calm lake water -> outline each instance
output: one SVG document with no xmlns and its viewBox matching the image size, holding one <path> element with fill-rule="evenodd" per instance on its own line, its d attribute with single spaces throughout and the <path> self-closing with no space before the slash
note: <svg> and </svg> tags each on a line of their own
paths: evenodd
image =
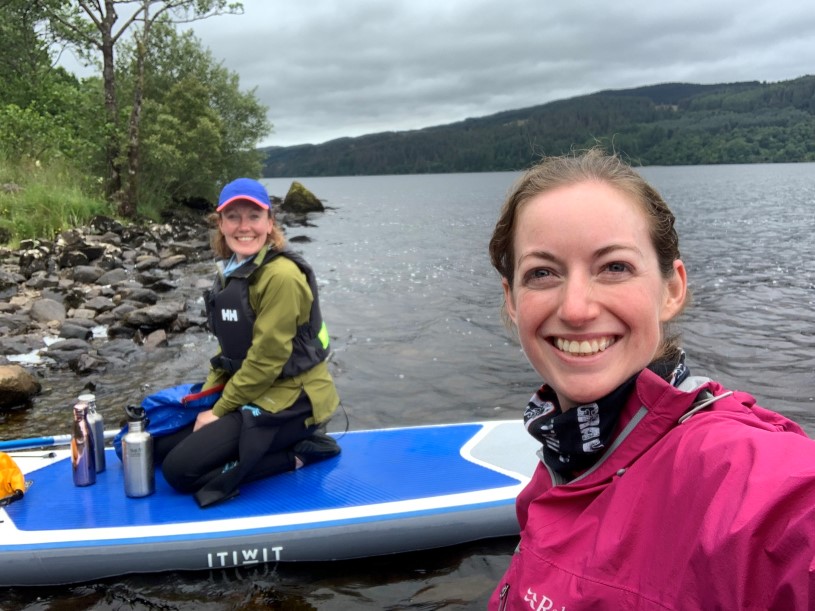
<svg viewBox="0 0 815 611">
<path fill-rule="evenodd" d="M 489 264 L 486 245 L 503 198 L 518 175 L 511 173 L 311 178 L 301 181 L 331 208 L 313 219 L 314 227 L 288 229 L 288 237 L 307 236 L 311 242 L 294 244 L 315 267 L 321 287 L 321 300 L 334 348 L 331 366 L 345 406 L 331 425 L 336 430 L 518 417 L 539 380 L 500 322 L 501 282 Z M 694 303 L 680 322 L 691 371 L 717 378 L 727 386 L 753 393 L 761 404 L 790 416 L 815 435 L 815 164 L 655 167 L 640 170 L 663 194 L 677 215 L 683 256 L 689 271 Z M 510 537 L 443 550 L 354 562 L 272 566 L 240 570 L 131 576 L 60 588 L 12 589 L 0 595 L 3 609 L 342 609 L 481 609 L 505 568 L 516 542 Z M 188 334 L 172 339 L 171 346 L 147 359 L 135 360 L 130 368 L 94 376 L 100 407 L 109 427 L 119 421 L 125 402 L 137 402 L 146 390 L 202 379 L 215 343 L 204 334 Z M 50 372 L 32 409 L 0 422 L 0 439 L 68 432 L 68 406 L 88 380 Z M 178 281 L 193 298 L 211 269 L 202 263 L 179 274 Z M 285 195 L 291 180 L 266 180 L 271 194 Z"/>
</svg>

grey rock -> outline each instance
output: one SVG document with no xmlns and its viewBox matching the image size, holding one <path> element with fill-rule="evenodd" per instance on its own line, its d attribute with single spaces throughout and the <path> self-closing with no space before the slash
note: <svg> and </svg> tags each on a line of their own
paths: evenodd
<svg viewBox="0 0 815 611">
<path fill-rule="evenodd" d="M 186 255 L 177 254 L 179 255 L 173 255 L 161 260 L 159 264 L 159 269 L 169 270 L 189 261 Z"/>
<path fill-rule="evenodd" d="M 129 326 L 123 322 L 115 323 L 108 326 L 108 337 L 112 339 L 129 338 L 133 338 L 136 333 L 136 328 Z"/>
<path fill-rule="evenodd" d="M 32 306 L 29 314 L 32 319 L 41 322 L 47 322 L 52 320 L 61 321 L 65 320 L 66 316 L 66 311 L 64 305 L 57 301 L 50 299 L 39 299 L 34 302 Z"/>
<path fill-rule="evenodd" d="M 136 257 L 135 268 L 138 271 L 143 271 L 151 269 L 159 264 L 161 260 L 159 257 L 150 255 L 146 256 L 142 256 Z"/>
<path fill-rule="evenodd" d="M 142 352 L 140 346 L 130 339 L 136 331 L 130 329 L 131 335 L 126 338 L 114 338 L 98 348 L 98 354 L 107 360 L 116 358 L 125 359 L 131 359 L 135 358 Z"/>
<path fill-rule="evenodd" d="M 108 313 L 114 316 L 114 320 L 123 320 L 126 315 L 143 306 L 143 304 L 139 304 L 131 302 L 124 302 L 117 306 Z"/>
<path fill-rule="evenodd" d="M 71 368 L 74 369 L 81 356 L 90 352 L 92 348 L 89 342 L 73 338 L 75 339 L 66 339 L 53 343 L 46 349 L 45 354 L 52 359 L 59 365 L 66 365 Z"/>
<path fill-rule="evenodd" d="M 78 339 L 88 341 L 92 338 L 92 330 L 84 325 L 74 324 L 65 322 L 60 329 L 59 337 L 66 339 Z"/>
<path fill-rule="evenodd" d="M 70 311 L 71 319 L 87 319 L 92 320 L 97 316 L 97 311 L 86 308 L 77 308 Z"/>
<path fill-rule="evenodd" d="M 71 268 L 79 266 L 86 266 L 91 260 L 85 253 L 79 250 L 65 250 L 58 256 L 57 261 L 60 268 Z"/>
<path fill-rule="evenodd" d="M 4 335 L 13 334 L 18 334 L 23 333 L 27 330 L 31 323 L 30 317 L 26 314 L 16 312 L 18 313 L 0 313 L 0 334 Z"/>
<path fill-rule="evenodd" d="M 26 354 L 43 347 L 42 341 L 35 342 L 30 338 L 26 336 L 16 336 L 0 338 L 0 354 L 7 355 L 15 355 Z"/>
<path fill-rule="evenodd" d="M 75 351 L 80 350 L 87 351 L 91 349 L 91 346 L 89 342 L 78 339 L 67 339 L 55 342 L 48 346 L 47 351 L 50 354 L 55 354 Z"/>
<path fill-rule="evenodd" d="M 41 298 L 46 299 L 50 299 L 58 302 L 64 305 L 65 301 L 65 296 L 63 292 L 56 291 L 46 288 L 41 291 Z"/>
<path fill-rule="evenodd" d="M 201 315 L 195 315 L 187 313 L 181 313 L 171 325 L 168 329 L 174 333 L 179 333 L 184 332 L 192 328 L 207 329 L 208 322 L 205 316 Z"/>
<path fill-rule="evenodd" d="M 128 279 L 128 275 L 127 271 L 121 268 L 117 268 L 106 272 L 97 279 L 96 283 L 100 285 L 114 285 Z"/>
<path fill-rule="evenodd" d="M 97 231 L 105 233 L 110 232 L 117 236 L 121 235 L 124 228 L 120 222 L 112 218 L 101 215 L 96 215 L 89 223 L 89 227 Z"/>
<path fill-rule="evenodd" d="M 102 313 L 113 309 L 115 305 L 112 299 L 104 296 L 96 296 L 86 301 L 83 305 L 84 308 L 93 310 L 97 312 Z"/>
<path fill-rule="evenodd" d="M 148 334 L 144 339 L 142 343 L 144 348 L 149 351 L 151 351 L 159 347 L 167 346 L 168 340 L 166 331 L 162 329 L 159 329 Z"/>
<path fill-rule="evenodd" d="M 42 271 L 37 271 L 24 283 L 26 287 L 37 290 L 43 290 L 47 288 L 53 288 L 58 286 L 59 282 L 58 276 Z"/>
<path fill-rule="evenodd" d="M 29 278 L 37 271 L 47 271 L 51 272 L 56 269 L 56 265 L 49 256 L 49 250 L 43 246 L 39 246 L 22 250 L 20 254 L 19 261 L 20 272 L 24 277 Z"/>
<path fill-rule="evenodd" d="M 119 289 L 117 294 L 124 300 L 137 302 L 152 305 L 158 302 L 159 298 L 158 294 L 152 290 L 144 288 L 128 288 Z"/>
<path fill-rule="evenodd" d="M 105 360 L 98 357 L 98 356 L 87 353 L 82 353 L 77 355 L 75 359 L 70 359 L 68 364 L 73 371 L 79 375 L 87 375 L 87 374 L 104 370 L 106 364 Z"/>
<path fill-rule="evenodd" d="M 124 318 L 124 322 L 132 327 L 162 328 L 169 325 L 184 309 L 184 303 L 175 301 L 166 301 L 130 312 Z"/>
<path fill-rule="evenodd" d="M 74 267 L 73 272 L 73 278 L 76 282 L 80 282 L 88 284 L 96 283 L 97 280 L 101 277 L 104 272 L 103 270 L 95 266 L 82 265 Z"/>
</svg>

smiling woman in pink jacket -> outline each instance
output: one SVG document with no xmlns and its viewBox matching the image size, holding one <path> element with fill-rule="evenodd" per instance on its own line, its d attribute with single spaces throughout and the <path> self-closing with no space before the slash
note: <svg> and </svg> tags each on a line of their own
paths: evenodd
<svg viewBox="0 0 815 611">
<path fill-rule="evenodd" d="M 524 419 L 528 432 L 541 442 L 541 460 L 532 480 L 516 501 L 522 536 L 509 568 L 490 601 L 490 609 L 574 610 L 583 609 L 815 609 L 815 445 L 793 421 L 756 405 L 749 393 L 728 390 L 708 378 L 691 375 L 678 340 L 667 325 L 681 313 L 688 299 L 687 274 L 680 255 L 673 214 L 659 194 L 619 158 L 595 149 L 582 154 L 547 159 L 524 174 L 504 205 L 490 243 L 491 261 L 502 277 L 507 319 L 516 330 L 524 353 L 544 382 L 527 404 Z"/>
</svg>

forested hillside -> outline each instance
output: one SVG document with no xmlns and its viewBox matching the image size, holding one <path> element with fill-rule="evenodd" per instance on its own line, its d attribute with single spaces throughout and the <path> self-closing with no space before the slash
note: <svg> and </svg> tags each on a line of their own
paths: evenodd
<svg viewBox="0 0 815 611">
<path fill-rule="evenodd" d="M 714 85 L 671 83 L 624 90 L 611 90 L 420 130 L 380 133 L 354 138 L 341 138 L 323 144 L 265 148 L 264 177 L 501 171 L 523 169 L 543 155 L 561 154 L 573 148 L 584 148 L 598 142 L 627 156 L 636 165 L 669 165 L 815 161 L 815 76 L 805 76 L 794 80 L 775 83 L 746 82 Z"/>
</svg>

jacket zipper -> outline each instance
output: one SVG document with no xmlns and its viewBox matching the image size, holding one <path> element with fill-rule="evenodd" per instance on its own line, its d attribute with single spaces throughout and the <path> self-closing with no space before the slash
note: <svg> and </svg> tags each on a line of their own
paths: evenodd
<svg viewBox="0 0 815 611">
<path fill-rule="evenodd" d="M 510 583 L 505 583 L 502 588 L 499 595 L 499 604 L 498 611 L 505 611 L 507 605 L 508 599 L 508 592 L 510 587 Z"/>
</svg>

